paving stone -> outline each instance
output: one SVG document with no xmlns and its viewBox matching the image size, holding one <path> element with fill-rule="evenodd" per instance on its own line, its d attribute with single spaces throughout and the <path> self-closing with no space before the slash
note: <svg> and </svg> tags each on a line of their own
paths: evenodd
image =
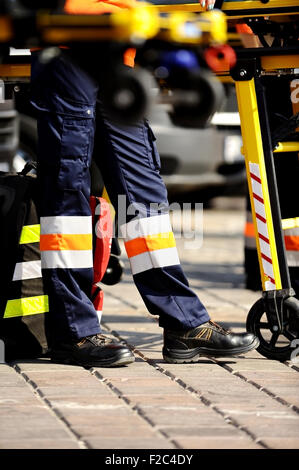
<svg viewBox="0 0 299 470">
<path fill-rule="evenodd" d="M 173 425 L 180 426 L 186 426 L 184 425 L 192 426 L 197 425 L 210 426 L 217 425 L 225 423 L 226 421 L 217 419 L 218 414 L 214 414 L 198 412 L 196 410 L 185 407 L 178 410 L 167 410 L 148 405 L 144 405 L 140 407 L 140 408 L 151 421 L 157 426 Z"/>
<path fill-rule="evenodd" d="M 103 404 L 94 405 L 90 408 L 85 407 L 87 406 L 79 407 L 76 403 L 75 407 L 72 403 L 70 407 L 67 406 L 57 407 L 57 409 L 61 410 L 64 417 L 71 420 L 73 416 L 85 416 L 86 418 L 90 417 L 92 419 L 99 419 L 103 417 L 111 417 L 116 420 L 120 417 L 126 417 L 129 419 L 133 412 L 125 405 L 117 404 L 101 405 Z"/>
<path fill-rule="evenodd" d="M 95 370 L 101 374 L 105 378 L 116 378 L 121 379 L 125 377 L 128 378 L 132 377 L 135 378 L 146 378 L 144 379 L 153 378 L 161 378 L 161 373 L 152 367 L 148 364 L 142 360 L 142 364 L 136 362 L 125 369 L 125 374 L 123 368 L 109 368 L 111 369 L 105 368 L 95 368 Z"/>
<path fill-rule="evenodd" d="M 52 406 L 56 408 L 63 409 L 93 410 L 103 410 L 111 408 L 111 409 L 115 408 L 126 407 L 124 401 L 119 398 L 115 395 L 101 397 L 96 395 L 90 396 L 86 395 L 82 396 L 79 395 L 67 396 L 62 393 L 60 397 L 52 398 L 47 397 Z"/>
<path fill-rule="evenodd" d="M 121 414 L 117 415 L 112 413 L 104 413 L 96 415 L 92 414 L 84 413 L 80 413 L 69 415 L 67 417 L 68 422 L 71 423 L 72 428 L 76 429 L 77 427 L 84 426 L 90 426 L 90 427 L 106 425 L 113 426 L 117 423 L 118 426 L 138 426 L 145 423 L 144 419 L 137 414 L 132 412 L 131 414 Z"/>
<path fill-rule="evenodd" d="M 17 439 L 15 440 L 0 440 L 0 449 L 79 449 L 80 447 L 76 441 L 69 439 L 60 440 L 56 439 Z"/>
<path fill-rule="evenodd" d="M 145 438 L 136 436 L 131 438 L 123 437 L 125 438 L 88 438 L 87 442 L 92 448 L 97 449 L 172 449 L 176 447 L 166 439 L 160 438 Z"/>
<path fill-rule="evenodd" d="M 129 423 L 121 426 L 117 422 L 114 424 L 104 424 L 100 423 L 95 426 L 76 426 L 76 433 L 79 434 L 82 439 L 85 440 L 89 437 L 106 438 L 104 439 L 113 438 L 119 438 L 119 436 L 142 436 L 142 438 L 156 437 L 157 431 L 149 425 L 143 424 L 145 425 L 140 424 L 138 425 Z"/>
<path fill-rule="evenodd" d="M 160 395 L 162 389 L 166 395 L 177 394 L 180 392 L 180 388 L 178 384 L 170 380 L 166 377 L 161 375 L 161 377 L 153 378 L 129 378 L 125 377 L 121 379 L 113 378 L 111 381 L 112 385 L 118 389 L 124 394 L 127 395 L 142 394 L 152 396 L 153 394 Z"/>
<path fill-rule="evenodd" d="M 294 422 L 287 420 L 277 420 L 277 423 L 266 424 L 261 420 L 260 420 L 250 424 L 250 428 L 258 437 L 263 439 L 266 437 L 279 437 L 282 435 L 284 438 L 289 437 L 299 438 L 299 422 Z M 283 431 L 281 430 L 283 426 Z"/>
<path fill-rule="evenodd" d="M 67 383 L 64 387 L 54 386 L 42 387 L 41 390 L 43 394 L 46 398 L 52 399 L 61 397 L 75 396 L 81 397 L 88 396 L 95 396 L 99 397 L 99 401 L 103 397 L 110 396 L 114 393 L 106 386 L 100 383 L 94 383 L 93 386 L 84 387 L 68 386 Z"/>
<path fill-rule="evenodd" d="M 34 405 L 27 405 L 26 401 L 22 404 L 13 404 L 13 407 L 10 403 L 4 404 L 0 407 L 0 416 L 2 420 L 6 417 L 17 418 L 23 418 L 24 420 L 29 419 L 36 417 L 43 417 L 49 414 L 50 412 L 47 406 L 42 404 L 41 402 L 38 402 Z"/>
<path fill-rule="evenodd" d="M 22 385 L 6 387 L 0 387 L 0 400 L 9 398 L 11 399 L 15 399 L 18 401 L 26 398 L 33 397 L 35 396 L 33 391 L 24 381 Z"/>
<path fill-rule="evenodd" d="M 29 372 L 34 371 L 45 372 L 47 373 L 51 371 L 63 371 L 67 370 L 72 372 L 85 370 L 80 366 L 71 365 L 63 364 L 53 363 L 48 359 L 40 359 L 35 361 L 29 360 L 25 360 L 19 361 L 15 364 L 24 372 Z"/>
<path fill-rule="evenodd" d="M 101 388 L 104 385 L 94 377 L 87 371 L 82 369 L 77 371 L 54 370 L 47 373 L 42 372 L 38 371 L 34 372 L 30 372 L 28 375 L 29 379 L 35 383 L 39 388 L 45 387 L 49 387 L 54 385 L 57 387 L 71 386 L 80 388 L 95 387 Z"/>
<path fill-rule="evenodd" d="M 299 449 L 299 438 L 287 437 L 289 438 L 283 437 L 265 437 L 263 440 L 269 448 L 274 449 Z"/>
<path fill-rule="evenodd" d="M 262 447 L 251 440 L 244 438 L 240 438 L 222 437 L 223 436 L 215 438 L 208 437 L 190 438 L 176 438 L 175 442 L 184 449 L 261 449 Z"/>
<path fill-rule="evenodd" d="M 176 439 L 180 437 L 195 438 L 198 436 L 209 437 L 212 439 L 222 436 L 226 436 L 229 434 L 231 437 L 236 436 L 243 436 L 243 432 L 237 428 L 227 424 L 222 426 L 213 426 L 211 423 L 210 425 L 200 426 L 191 426 L 193 425 L 185 426 L 162 426 L 158 428 L 169 436 Z"/>
<path fill-rule="evenodd" d="M 271 361 L 267 359 L 263 359 L 261 360 L 257 358 L 253 359 L 241 358 L 236 363 L 232 363 L 230 366 L 233 370 L 242 372 L 243 373 L 246 371 L 252 371 L 258 375 L 263 376 L 264 373 L 269 374 L 270 370 L 272 371 L 284 373 L 291 375 L 296 372 L 292 370 L 292 369 L 277 361 Z"/>
<path fill-rule="evenodd" d="M 44 439 L 48 440 L 49 439 L 56 440 L 67 439 L 69 438 L 69 434 L 65 429 L 63 425 L 59 425 L 59 423 L 50 425 L 41 420 L 35 423 L 34 427 L 29 419 L 29 423 L 19 423 L 19 426 L 14 425 L 17 423 L 11 423 L 8 421 L 0 424 L 0 435 L 5 437 L 6 441 L 8 439 L 16 440 L 25 439 L 37 439 L 39 440 Z M 0 440 L 1 443 L 1 437 Z"/>
<path fill-rule="evenodd" d="M 1 373 L 0 376 L 0 390 L 1 388 L 12 387 L 21 387 L 26 386 L 24 380 L 20 375 L 15 372 L 11 373 Z"/>
<path fill-rule="evenodd" d="M 211 409 L 209 409 L 198 399 L 188 393 L 184 389 L 180 390 L 179 389 L 177 394 L 166 395 L 162 394 L 149 396 L 148 394 L 126 394 L 126 398 L 140 406 L 141 405 L 147 406 L 154 407 L 171 411 L 188 409 L 193 410 L 199 410 L 203 412 L 213 413 Z"/>
</svg>

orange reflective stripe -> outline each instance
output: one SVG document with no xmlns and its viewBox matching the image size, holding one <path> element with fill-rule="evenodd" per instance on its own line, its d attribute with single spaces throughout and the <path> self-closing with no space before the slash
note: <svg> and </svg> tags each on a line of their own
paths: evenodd
<svg viewBox="0 0 299 470">
<path fill-rule="evenodd" d="M 299 236 L 286 236 L 284 237 L 285 241 L 285 244 L 286 250 L 291 251 L 299 251 Z"/>
<path fill-rule="evenodd" d="M 254 224 L 251 222 L 246 222 L 244 233 L 245 236 L 248 237 L 254 237 L 255 239 L 255 233 Z"/>
<path fill-rule="evenodd" d="M 158 234 L 154 235 L 150 235 L 143 237 L 138 238 L 125 242 L 125 246 L 127 254 L 129 258 L 133 257 L 148 251 L 153 251 L 167 248 L 171 248 L 176 246 L 175 238 L 172 232 L 165 232 Z"/>
<path fill-rule="evenodd" d="M 92 250 L 92 234 L 47 234 L 40 236 L 40 251 L 48 251 L 75 250 Z"/>
</svg>

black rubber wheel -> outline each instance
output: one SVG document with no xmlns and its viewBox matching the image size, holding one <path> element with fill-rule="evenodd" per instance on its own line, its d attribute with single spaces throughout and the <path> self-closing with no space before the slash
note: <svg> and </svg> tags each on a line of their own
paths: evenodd
<svg viewBox="0 0 299 470">
<path fill-rule="evenodd" d="M 206 70 L 196 70 L 185 80 L 181 87 L 173 90 L 174 102 L 173 109 L 168 113 L 174 125 L 189 128 L 203 128 L 209 123 L 215 112 L 221 108 L 225 97 L 225 92 L 222 83 L 210 72 Z"/>
<path fill-rule="evenodd" d="M 110 285 L 114 285 L 120 282 L 123 274 L 123 271 L 124 267 L 122 261 L 116 256 L 112 254 L 111 253 L 110 257 L 106 271 L 101 281 L 103 284 Z"/>
<path fill-rule="evenodd" d="M 110 119 L 124 125 L 136 123 L 144 118 L 149 112 L 152 101 L 151 89 L 153 84 L 153 78 L 147 71 L 140 69 L 129 69 L 119 68 L 114 71 L 109 80 L 103 84 L 102 100 L 104 108 Z"/>
<path fill-rule="evenodd" d="M 271 331 L 267 317 L 265 308 L 264 299 L 259 299 L 252 307 L 247 317 L 246 327 L 248 332 L 255 334 L 260 339 L 260 344 L 257 350 L 260 354 L 267 358 L 282 361 L 290 360 L 291 355 L 294 350 L 294 345 L 293 341 L 299 338 L 299 323 L 294 311 L 289 307 L 284 307 L 284 314 L 283 329 L 282 333 Z"/>
</svg>

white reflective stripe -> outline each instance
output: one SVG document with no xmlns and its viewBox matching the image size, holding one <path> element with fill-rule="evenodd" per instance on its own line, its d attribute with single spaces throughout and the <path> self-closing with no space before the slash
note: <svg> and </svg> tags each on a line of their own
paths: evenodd
<svg viewBox="0 0 299 470">
<path fill-rule="evenodd" d="M 254 198 L 254 202 L 255 212 L 261 216 L 266 219 L 265 208 L 264 204 L 263 204 L 259 201 L 255 199 Z"/>
<path fill-rule="evenodd" d="M 102 313 L 102 311 L 98 311 L 98 309 L 96 312 L 98 317 L 99 323 L 101 323 Z"/>
<path fill-rule="evenodd" d="M 295 227 L 296 228 L 290 228 L 284 229 L 283 234 L 286 236 L 299 236 L 299 228 Z"/>
<path fill-rule="evenodd" d="M 259 238 L 259 241 L 261 252 L 269 258 L 271 259 L 271 254 L 270 245 L 262 240 L 263 239 Z"/>
<path fill-rule="evenodd" d="M 41 268 L 41 262 L 40 260 L 36 260 L 34 261 L 29 261 L 16 263 L 15 270 L 14 269 L 13 281 L 16 281 L 36 278 L 40 278 L 42 277 Z"/>
<path fill-rule="evenodd" d="M 253 193 L 257 195 L 263 199 L 262 185 L 258 182 L 251 178 L 252 189 Z"/>
<path fill-rule="evenodd" d="M 87 234 L 92 233 L 92 216 L 53 216 L 49 217 L 40 217 L 41 235 L 50 234 Z"/>
<path fill-rule="evenodd" d="M 153 268 L 158 268 L 175 265 L 179 265 L 180 261 L 178 255 L 176 247 L 163 249 L 147 252 L 134 256 L 129 259 L 133 276 L 134 275 L 146 271 Z"/>
<path fill-rule="evenodd" d="M 258 219 L 256 219 L 257 224 L 258 232 L 259 233 L 263 235 L 268 238 L 268 234 L 267 227 L 266 223 L 265 223 Z"/>
<path fill-rule="evenodd" d="M 271 282 L 273 281 L 266 281 L 265 284 L 265 290 L 267 291 L 272 290 L 276 290 L 276 285 Z"/>
<path fill-rule="evenodd" d="M 93 268 L 93 259 L 92 250 L 64 250 L 58 251 L 50 250 L 48 251 L 41 251 L 41 265 L 42 269 L 50 269 L 61 268 L 65 269 L 80 268 Z"/>
<path fill-rule="evenodd" d="M 172 232 L 172 226 L 171 226 L 169 214 L 160 215 L 146 218 L 139 219 L 135 219 L 126 224 L 120 225 L 120 232 L 123 239 L 124 237 L 126 241 L 134 239 L 139 237 L 143 237 L 149 235 L 153 235 L 166 232 Z"/>
<path fill-rule="evenodd" d="M 274 279 L 273 267 L 271 263 L 262 258 L 262 264 L 264 269 L 264 273 L 273 279 Z"/>
<path fill-rule="evenodd" d="M 298 267 L 299 265 L 299 251 L 297 251 L 287 250 L 286 253 L 288 266 L 293 267 Z"/>
<path fill-rule="evenodd" d="M 259 178 L 260 178 L 260 173 L 259 164 L 254 163 L 250 162 L 249 163 L 250 172 Z"/>
</svg>

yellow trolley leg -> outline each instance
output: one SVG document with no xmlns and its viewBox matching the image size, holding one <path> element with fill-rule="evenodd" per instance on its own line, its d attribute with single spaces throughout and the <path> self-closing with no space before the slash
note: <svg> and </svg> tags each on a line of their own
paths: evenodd
<svg viewBox="0 0 299 470">
<path fill-rule="evenodd" d="M 272 144 L 268 120 L 264 93 L 260 79 L 256 76 L 247 80 L 236 80 L 236 88 L 243 141 L 243 151 L 245 159 L 253 222 L 255 228 L 256 242 L 264 296 L 253 305 L 248 315 L 246 325 L 248 330 L 259 336 L 260 344 L 257 350 L 264 356 L 272 359 L 283 360 L 289 360 L 292 354 L 292 350 L 299 339 L 299 302 L 294 296 L 294 292 L 291 287 L 283 236 L 280 209 L 273 158 Z M 281 144 L 280 152 L 290 148 L 297 148 L 297 143 L 290 142 Z"/>
<path fill-rule="evenodd" d="M 267 177 L 265 163 L 263 145 L 254 79 L 250 79 L 252 80 L 236 82 L 236 88 L 238 104 L 241 121 L 241 126 L 244 152 L 253 219 L 255 230 L 259 262 L 263 288 L 264 291 L 271 290 L 278 290 L 282 288 L 278 257 L 271 210 Z"/>
</svg>

